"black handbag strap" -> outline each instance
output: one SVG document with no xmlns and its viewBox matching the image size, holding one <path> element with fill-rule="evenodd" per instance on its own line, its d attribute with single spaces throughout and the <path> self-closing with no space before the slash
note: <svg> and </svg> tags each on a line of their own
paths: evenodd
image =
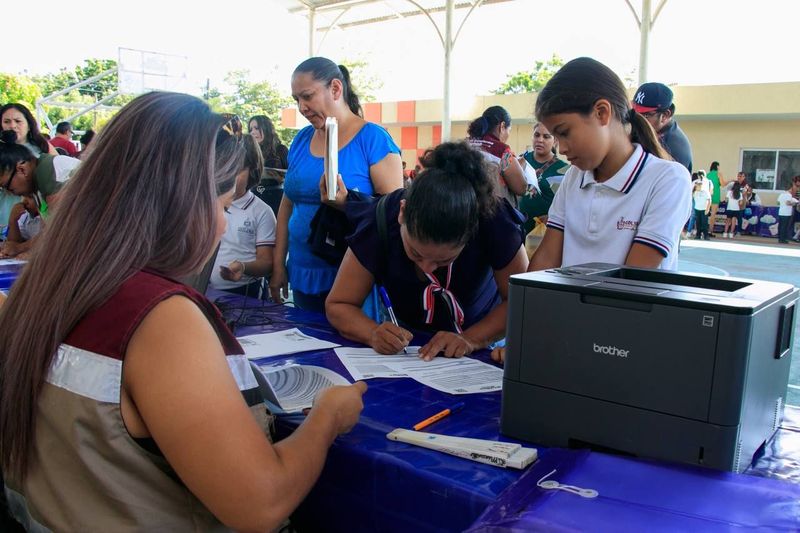
<svg viewBox="0 0 800 533">
<path fill-rule="evenodd" d="M 381 254 L 381 266 L 380 271 L 385 273 L 387 264 L 389 252 L 388 231 L 388 227 L 386 213 L 386 200 L 389 195 L 384 195 L 378 199 L 376 207 L 376 220 L 379 243 Z M 380 279 L 376 281 L 380 283 Z"/>
</svg>

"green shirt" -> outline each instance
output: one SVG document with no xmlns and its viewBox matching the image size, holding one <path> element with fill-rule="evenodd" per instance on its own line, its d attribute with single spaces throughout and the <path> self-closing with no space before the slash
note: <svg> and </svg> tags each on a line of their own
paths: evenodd
<svg viewBox="0 0 800 533">
<path fill-rule="evenodd" d="M 714 170 L 707 173 L 707 179 L 709 179 L 713 185 L 712 197 L 711 200 L 712 204 L 720 204 L 720 183 L 718 175 L 718 171 Z"/>
<path fill-rule="evenodd" d="M 56 178 L 56 172 L 53 161 L 55 156 L 47 154 L 42 154 L 38 160 L 36 169 L 34 175 L 36 188 L 43 198 L 58 192 L 63 184 L 58 182 Z"/>
<path fill-rule="evenodd" d="M 40 201 L 39 211 L 43 219 L 48 217 L 48 209 L 46 198 L 60 191 L 63 186 L 70 178 L 81 161 L 67 156 L 43 154 L 38 158 L 36 170 L 34 172 L 35 189 Z"/>
<path fill-rule="evenodd" d="M 519 210 L 528 217 L 523 226 L 525 233 L 529 233 L 535 227 L 535 222 L 534 217 L 542 216 L 547 214 L 554 198 L 554 193 L 547 178 L 558 175 L 563 176 L 570 165 L 558 159 L 556 159 L 538 178 L 538 183 L 541 193 L 534 196 L 528 193 L 521 197 L 519 203 Z M 522 155 L 528 163 L 536 170 L 547 164 L 536 161 L 532 152 L 526 152 Z"/>
</svg>

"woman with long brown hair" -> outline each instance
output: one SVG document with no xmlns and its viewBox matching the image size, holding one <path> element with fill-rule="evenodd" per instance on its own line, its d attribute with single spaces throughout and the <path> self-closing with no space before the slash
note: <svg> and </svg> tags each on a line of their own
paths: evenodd
<svg viewBox="0 0 800 533">
<path fill-rule="evenodd" d="M 264 161 L 264 168 L 285 169 L 289 166 L 287 160 L 288 154 L 288 149 L 281 142 L 276 132 L 272 121 L 266 115 L 255 115 L 250 120 L 248 124 L 248 129 L 250 134 L 261 149 Z"/>
<path fill-rule="evenodd" d="M 55 149 L 42 134 L 39 129 L 37 122 L 29 110 L 23 104 L 15 103 L 9 103 L 0 107 L 0 127 L 4 131 L 8 130 L 13 131 L 17 134 L 17 143 L 23 145 L 30 150 L 33 155 L 37 157 L 43 153 L 47 153 L 54 156 L 58 154 Z"/>
<path fill-rule="evenodd" d="M 225 229 L 224 209 L 232 202 L 235 175 L 242 164 L 242 145 L 222 128 L 224 119 L 196 97 L 156 92 L 137 97 L 107 124 L 93 150 L 67 186 L 26 267 L 0 311 L 0 452 L 10 510 L 27 529 L 41 527 L 53 530 L 212 530 L 225 526 L 239 530 L 269 530 L 281 523 L 311 488 L 321 469 L 330 443 L 357 422 L 364 385 L 331 388 L 321 393 L 305 423 L 289 438 L 272 446 L 266 426 L 269 417 L 262 402 L 254 397 L 258 387 L 241 347 L 205 297 L 174 279 L 199 270 L 207 261 Z"/>
</svg>

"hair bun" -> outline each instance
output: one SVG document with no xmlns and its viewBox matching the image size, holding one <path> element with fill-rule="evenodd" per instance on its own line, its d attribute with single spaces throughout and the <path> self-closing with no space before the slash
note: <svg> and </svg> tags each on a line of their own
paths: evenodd
<svg viewBox="0 0 800 533">
<path fill-rule="evenodd" d="M 480 176 L 485 172 L 484 163 L 484 159 L 481 153 L 463 142 L 449 142 L 440 144 L 436 149 L 428 150 L 423 156 L 420 161 L 425 168 L 435 168 L 450 174 L 456 174 L 465 178 L 471 181 L 476 176 Z"/>
<path fill-rule="evenodd" d="M 10 144 L 15 144 L 17 141 L 17 135 L 15 131 L 11 130 L 4 130 L 0 135 L 0 141 Z"/>
</svg>

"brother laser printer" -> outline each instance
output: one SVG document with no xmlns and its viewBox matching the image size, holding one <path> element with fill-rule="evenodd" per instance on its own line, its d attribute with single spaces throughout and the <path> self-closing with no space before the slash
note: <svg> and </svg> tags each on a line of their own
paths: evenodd
<svg viewBox="0 0 800 533">
<path fill-rule="evenodd" d="M 507 341 L 502 404 L 501 433 L 547 446 L 593 446 L 632 454 L 740 472 L 749 466 L 757 449 L 772 436 L 780 423 L 789 374 L 796 302 L 799 290 L 791 285 L 734 278 L 724 278 L 604 264 L 589 264 L 511 276 Z"/>
</svg>

